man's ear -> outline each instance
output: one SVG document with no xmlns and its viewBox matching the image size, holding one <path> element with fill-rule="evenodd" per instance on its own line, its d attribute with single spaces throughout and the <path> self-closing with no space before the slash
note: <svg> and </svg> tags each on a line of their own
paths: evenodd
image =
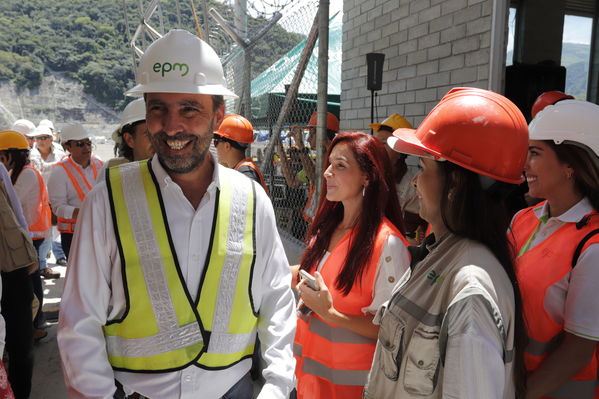
<svg viewBox="0 0 599 399">
<path fill-rule="evenodd" d="M 122 138 L 125 143 L 131 148 L 135 147 L 134 146 L 135 141 L 133 136 L 130 133 L 126 132 L 122 134 Z"/>
<path fill-rule="evenodd" d="M 225 111 L 225 105 L 223 102 L 218 108 L 215 112 L 214 119 L 214 123 L 215 125 L 213 130 L 216 130 L 220 125 L 221 124 L 224 117 Z"/>
</svg>

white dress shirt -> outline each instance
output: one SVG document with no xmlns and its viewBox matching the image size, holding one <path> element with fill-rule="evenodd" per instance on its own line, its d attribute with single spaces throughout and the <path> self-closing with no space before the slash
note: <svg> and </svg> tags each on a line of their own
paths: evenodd
<svg viewBox="0 0 599 399">
<path fill-rule="evenodd" d="M 108 321 L 123 316 L 126 303 L 122 280 L 121 262 L 115 239 L 106 183 L 100 181 L 87 196 L 79 215 L 66 278 L 60 314 L 58 340 L 69 398 L 111 398 L 115 390 L 114 378 L 122 383 L 127 393 L 134 391 L 150 398 L 220 398 L 251 368 L 251 359 L 246 359 L 229 368 L 211 371 L 192 366 L 173 372 L 149 374 L 113 371 L 108 361 L 102 327 Z M 256 184 L 256 258 L 251 286 L 252 298 L 259 313 L 258 334 L 266 367 L 263 372 L 266 382 L 260 394 L 260 399 L 287 398 L 293 386 L 295 362 L 291 352 L 295 328 L 294 298 L 290 286 L 291 276 L 286 256 L 276 228 L 274 213 L 270 200 L 260 186 Z M 197 209 L 193 208 L 178 185 L 171 179 L 154 156 L 151 162 L 162 194 L 169 227 L 183 277 L 192 296 L 196 297 L 208 249 L 214 212 L 216 191 L 219 186 L 219 165 L 215 166 L 212 180 Z"/>
<path fill-rule="evenodd" d="M 75 208 L 80 208 L 82 204 L 78 194 L 68 175 L 62 166 L 55 165 L 52 169 L 48 182 L 47 188 L 49 193 L 49 198 L 53 213 L 57 216 L 66 219 L 71 219 Z M 95 185 L 96 176 L 100 171 L 98 167 L 95 176 L 93 172 L 92 162 L 85 168 L 78 164 L 77 165 L 83 172 L 83 174 L 91 186 Z"/>
<path fill-rule="evenodd" d="M 30 152 L 30 158 L 33 167 L 37 169 L 41 173 L 45 183 L 47 184 L 49 177 L 54 166 L 66 156 L 65 152 L 60 144 L 53 142 L 52 144 L 50 153 L 46 159 L 43 159 L 42 155 L 39 150 L 35 143 Z"/>
</svg>

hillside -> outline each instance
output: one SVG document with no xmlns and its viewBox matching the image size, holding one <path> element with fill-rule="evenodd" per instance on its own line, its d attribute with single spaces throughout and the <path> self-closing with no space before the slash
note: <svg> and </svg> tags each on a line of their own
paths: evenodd
<svg viewBox="0 0 599 399">
<path fill-rule="evenodd" d="M 131 52 L 128 45 L 122 2 L 111 0 L 1 0 L 0 5 L 0 81 L 9 81 L 15 84 L 17 91 L 40 88 L 43 76 L 55 71 L 82 84 L 84 92 L 99 102 L 117 110 L 122 108 L 126 102 L 123 93 L 134 84 Z M 277 24 L 256 47 L 256 55 L 252 61 L 252 72 L 254 76 L 266 69 L 273 61 L 287 52 L 300 40 L 301 35 L 287 32 Z M 231 47 L 231 42 L 212 20 L 211 43 L 221 55 L 227 54 Z M 177 27 L 176 7 L 174 0 L 161 0 L 165 30 Z M 194 31 L 193 17 L 189 2 L 181 1 L 181 28 Z M 139 16 L 139 2 L 127 0 L 127 11 L 131 32 L 135 29 Z M 209 7 L 215 7 L 227 20 L 232 21 L 232 10 L 218 1 L 208 0 Z M 250 35 L 267 23 L 264 19 L 247 18 Z M 153 26 L 160 26 L 156 19 Z"/>
</svg>

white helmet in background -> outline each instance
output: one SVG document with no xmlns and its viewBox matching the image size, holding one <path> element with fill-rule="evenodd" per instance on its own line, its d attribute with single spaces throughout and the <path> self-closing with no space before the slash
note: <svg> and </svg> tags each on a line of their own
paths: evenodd
<svg viewBox="0 0 599 399">
<path fill-rule="evenodd" d="M 596 164 L 599 164 L 599 105 L 585 101 L 575 100 L 563 100 L 553 105 L 549 105 L 539 112 L 529 125 L 529 139 L 534 140 L 553 140 L 555 144 L 567 144 L 576 145 L 583 148 L 589 153 Z"/>
<path fill-rule="evenodd" d="M 15 121 L 12 126 L 10 130 L 16 131 L 26 136 L 32 135 L 31 134 L 35 128 L 35 124 L 32 122 L 26 119 L 20 119 L 16 121 Z"/>
<path fill-rule="evenodd" d="M 145 121 L 146 115 L 146 111 L 145 102 L 143 98 L 139 98 L 132 101 L 127 105 L 123 111 L 121 116 L 121 120 L 120 124 L 117 129 L 113 132 L 112 137 L 113 141 L 118 142 L 122 141 L 121 131 L 125 126 L 141 121 Z"/>
<path fill-rule="evenodd" d="M 137 70 L 137 85 L 124 94 L 131 96 L 140 96 L 146 93 L 154 92 L 159 93 L 182 93 L 216 95 L 238 98 L 233 92 L 227 89 L 221 61 L 212 47 L 196 36 L 184 30 L 170 30 L 166 35 L 152 43 L 147 49 L 142 57 Z"/>
<path fill-rule="evenodd" d="M 53 124 L 52 121 L 51 121 L 47 119 L 44 119 L 39 122 L 38 127 L 40 127 L 44 126 L 48 128 L 52 131 L 56 130 L 55 129 Z"/>
<path fill-rule="evenodd" d="M 71 140 L 80 140 L 88 138 L 93 138 L 94 134 L 85 129 L 81 124 L 77 123 L 73 123 L 65 126 L 62 130 L 60 136 L 60 140 L 63 144 Z"/>
<path fill-rule="evenodd" d="M 53 134 L 49 126 L 44 125 L 40 125 L 33 130 L 30 134 L 31 137 L 45 136 L 49 136 L 53 137 Z"/>
</svg>

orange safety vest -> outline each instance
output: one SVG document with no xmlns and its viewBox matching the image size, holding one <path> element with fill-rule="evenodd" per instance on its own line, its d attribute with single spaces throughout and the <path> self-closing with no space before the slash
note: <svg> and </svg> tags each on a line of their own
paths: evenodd
<svg viewBox="0 0 599 399">
<path fill-rule="evenodd" d="M 94 182 L 90 183 L 85 176 L 81 167 L 74 162 L 70 156 L 55 165 L 57 166 L 61 166 L 65 171 L 78 195 L 79 199 L 83 202 L 87 193 L 92 189 L 93 185 L 98 174 L 98 170 L 102 168 L 103 162 L 92 155 L 90 162 L 94 178 Z M 57 216 L 57 228 L 62 233 L 74 233 L 76 219 L 67 219 Z"/>
<path fill-rule="evenodd" d="M 552 353 L 560 343 L 564 333 L 564 325 L 556 323 L 545 310 L 544 303 L 547 289 L 560 280 L 572 270 L 576 249 L 585 236 L 599 227 L 599 216 L 591 217 L 586 216 L 588 223 L 578 228 L 578 223 L 566 223 L 539 244 L 525 252 L 516 259 L 516 273 L 523 300 L 523 309 L 527 325 L 527 332 L 529 343 L 524 354 L 526 370 L 530 372 L 537 369 L 548 355 Z M 577 374 L 546 398 L 561 398 L 582 399 L 599 398 L 595 391 L 598 369 L 597 350 L 594 357 Z M 532 207 L 523 210 L 515 216 L 512 227 L 512 240 L 518 254 L 538 228 L 540 222 Z M 599 242 L 599 235 L 594 235 L 582 246 L 582 252 L 591 245 Z"/>
<path fill-rule="evenodd" d="M 235 170 L 239 170 L 242 166 L 247 166 L 253 169 L 257 174 L 259 178 L 259 181 L 261 185 L 264 189 L 267 194 L 268 194 L 268 188 L 266 184 L 265 180 L 260 170 L 255 164 L 251 158 L 246 158 L 242 160 L 234 167 Z"/>
<path fill-rule="evenodd" d="M 299 399 L 304 398 L 309 399 L 314 398 L 343 399 L 362 398 L 362 394 L 372 362 L 376 345 L 376 339 L 368 338 L 344 328 L 327 323 L 312 312 L 307 321 L 298 318 L 294 346 L 294 355 L 296 359 L 297 395 Z M 399 236 L 407 247 L 408 243 L 399 231 L 386 217 L 379 227 L 375 241 L 373 253 L 360 281 L 356 281 L 350 293 L 345 297 L 335 286 L 335 281 L 343 268 L 351 243 L 350 232 L 344 236 L 329 255 L 320 272 L 331 293 L 335 307 L 339 312 L 351 315 L 363 315 L 362 309 L 372 303 L 374 283 L 380 257 L 385 243 L 390 235 Z"/>
<path fill-rule="evenodd" d="M 45 233 L 51 228 L 51 209 L 49 203 L 49 198 L 46 186 L 40 173 L 35 169 L 30 166 L 25 166 L 24 169 L 31 169 L 37 176 L 39 190 L 38 201 L 36 207 L 36 214 L 39 216 L 35 222 L 28 226 L 29 231 L 33 234 L 32 240 L 45 238 Z"/>
</svg>

